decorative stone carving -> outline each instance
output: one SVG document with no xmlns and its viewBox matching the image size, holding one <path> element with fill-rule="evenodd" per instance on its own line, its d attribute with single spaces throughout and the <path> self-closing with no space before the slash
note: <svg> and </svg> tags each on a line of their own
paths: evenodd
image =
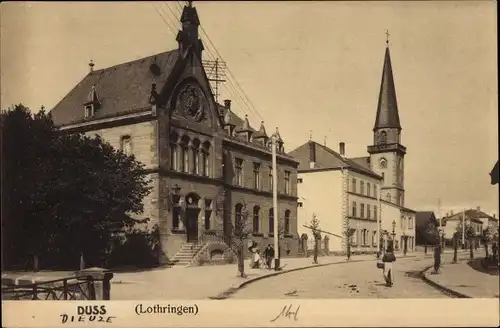
<svg viewBox="0 0 500 328">
<path fill-rule="evenodd" d="M 180 91 L 178 95 L 176 106 L 176 110 L 187 117 L 197 122 L 201 122 L 206 119 L 205 104 L 203 94 L 199 87 L 195 85 L 191 84 L 186 84 Z"/>
</svg>

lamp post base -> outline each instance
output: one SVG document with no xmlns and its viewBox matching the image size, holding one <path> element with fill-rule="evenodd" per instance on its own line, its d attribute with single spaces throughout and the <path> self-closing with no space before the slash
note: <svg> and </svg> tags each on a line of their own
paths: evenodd
<svg viewBox="0 0 500 328">
<path fill-rule="evenodd" d="M 280 263 L 280 259 L 278 258 L 279 259 L 275 259 L 274 262 L 274 267 L 275 271 L 279 271 L 281 270 Z"/>
</svg>

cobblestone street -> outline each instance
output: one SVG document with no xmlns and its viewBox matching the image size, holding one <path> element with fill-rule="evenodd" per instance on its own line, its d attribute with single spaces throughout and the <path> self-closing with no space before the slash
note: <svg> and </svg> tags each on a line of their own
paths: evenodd
<svg viewBox="0 0 500 328">
<path fill-rule="evenodd" d="M 432 258 L 421 259 L 413 258 L 399 258 L 394 266 L 395 274 L 394 285 L 391 289 L 385 286 L 381 270 L 376 268 L 375 262 L 362 262 L 334 265 L 293 272 L 259 281 L 249 285 L 240 290 L 231 297 L 232 299 L 281 298 L 447 298 L 444 294 L 422 281 L 419 276 L 420 271 L 433 263 Z M 446 254 L 445 261 L 451 260 L 450 254 Z"/>
</svg>

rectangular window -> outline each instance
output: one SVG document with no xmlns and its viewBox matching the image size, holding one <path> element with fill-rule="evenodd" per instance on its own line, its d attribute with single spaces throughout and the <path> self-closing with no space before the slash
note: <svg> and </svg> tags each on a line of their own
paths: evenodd
<svg viewBox="0 0 500 328">
<path fill-rule="evenodd" d="M 285 171 L 284 173 L 285 187 L 285 191 L 284 189 L 285 194 L 290 194 L 291 189 L 290 180 L 290 173 L 289 171 Z"/>
<path fill-rule="evenodd" d="M 377 198 L 378 198 L 377 191 L 377 186 L 375 185 L 373 185 L 373 196 Z"/>
<path fill-rule="evenodd" d="M 378 210 L 377 206 L 374 206 L 374 219 L 376 220 L 378 216 Z"/>
<path fill-rule="evenodd" d="M 352 180 L 352 188 L 351 192 L 356 193 L 356 180 L 354 177 Z"/>
<path fill-rule="evenodd" d="M 364 192 L 364 181 L 360 181 L 360 194 L 362 194 L 363 196 Z"/>
<path fill-rule="evenodd" d="M 299 207 L 303 207 L 303 203 L 302 202 L 298 202 L 297 205 Z"/>
<path fill-rule="evenodd" d="M 290 234 L 290 218 L 286 217 L 285 216 L 284 228 L 284 232 L 287 236 L 288 235 Z"/>
<path fill-rule="evenodd" d="M 367 183 L 367 196 L 369 196 L 370 198 L 371 194 L 370 196 L 371 190 L 371 184 L 369 183 Z"/>
<path fill-rule="evenodd" d="M 355 245 L 357 244 L 358 238 L 357 239 L 358 232 L 355 228 L 354 231 L 354 232 L 351 238 L 352 238 L 352 244 Z"/>
<path fill-rule="evenodd" d="M 411 217 L 407 218 L 409 219 L 408 225 L 408 229 L 413 229 L 413 218 Z"/>
<path fill-rule="evenodd" d="M 354 200 L 352 203 L 352 216 L 355 217 L 356 217 L 357 213 L 356 212 L 356 206 L 357 208 L 356 203 Z"/>
<path fill-rule="evenodd" d="M 372 245 L 376 245 L 377 241 L 376 239 L 377 237 L 376 238 L 377 231 L 375 231 L 377 230 L 373 231 L 372 236 Z"/>
<path fill-rule="evenodd" d="M 364 204 L 359 205 L 361 206 L 360 209 L 360 217 L 363 218 L 364 218 L 364 214 L 365 206 Z"/>
<path fill-rule="evenodd" d="M 303 182 L 303 178 L 298 178 L 297 181 L 297 183 L 302 183 Z"/>
<path fill-rule="evenodd" d="M 367 218 L 370 219 L 371 217 L 371 207 L 368 203 L 367 205 Z"/>
<path fill-rule="evenodd" d="M 132 155 L 132 150 L 131 137 L 127 135 L 128 136 L 122 136 L 121 139 L 121 144 L 120 144 L 122 152 L 126 155 L 128 156 Z"/>
<path fill-rule="evenodd" d="M 404 229 L 405 229 L 405 218 L 403 215 L 401 218 L 401 228 Z"/>
<path fill-rule="evenodd" d="M 235 167 L 236 185 L 239 186 L 243 186 L 243 160 L 238 158 L 236 158 L 235 161 Z"/>
<path fill-rule="evenodd" d="M 260 190 L 260 167 L 261 167 L 260 163 L 254 163 L 254 189 L 259 190 Z"/>
</svg>

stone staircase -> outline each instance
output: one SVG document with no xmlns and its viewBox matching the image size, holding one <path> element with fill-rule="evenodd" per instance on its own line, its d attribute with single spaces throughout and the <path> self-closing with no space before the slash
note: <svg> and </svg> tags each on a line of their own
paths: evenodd
<svg viewBox="0 0 500 328">
<path fill-rule="evenodd" d="M 204 244 L 202 243 L 196 243 L 188 242 L 184 244 L 183 244 L 181 248 L 173 258 L 172 262 L 176 266 L 187 266 L 191 264 L 191 262 L 196 254 L 203 248 Z"/>
</svg>

